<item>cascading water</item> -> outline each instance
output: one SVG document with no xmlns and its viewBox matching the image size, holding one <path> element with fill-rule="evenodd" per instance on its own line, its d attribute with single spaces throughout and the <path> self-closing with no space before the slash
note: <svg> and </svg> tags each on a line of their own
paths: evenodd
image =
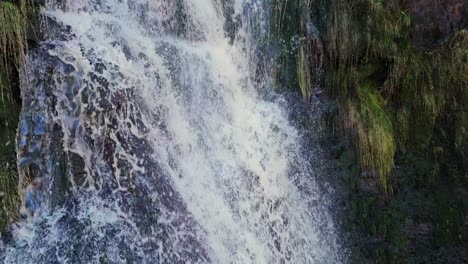
<svg viewBox="0 0 468 264">
<path fill-rule="evenodd" d="M 236 0 L 219 2 L 215 0 L 68 0 L 48 7 L 44 13 L 49 25 L 49 39 L 29 54 L 28 68 L 23 76 L 23 107 L 18 138 L 18 162 L 24 194 L 23 213 L 29 217 L 12 229 L 13 236 L 0 251 L 0 259 L 7 263 L 338 263 L 342 261 L 333 225 L 324 196 L 314 178 L 314 166 L 303 153 L 301 134 L 288 120 L 287 103 L 279 96 L 266 101 L 262 88 L 270 86 L 268 72 L 258 75 L 260 61 L 256 55 L 256 40 L 266 36 L 268 25 L 265 1 Z"/>
</svg>

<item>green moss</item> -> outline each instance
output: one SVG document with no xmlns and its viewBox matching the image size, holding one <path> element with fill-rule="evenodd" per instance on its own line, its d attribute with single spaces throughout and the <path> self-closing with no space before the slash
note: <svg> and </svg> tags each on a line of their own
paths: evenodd
<svg viewBox="0 0 468 264">
<path fill-rule="evenodd" d="M 278 52 L 275 56 L 277 68 L 275 72 L 276 86 L 281 90 L 289 89 L 293 91 L 301 91 L 303 96 L 306 101 L 310 98 L 313 85 L 312 81 L 316 82 L 322 76 L 314 76 L 319 74 L 313 73 L 314 66 L 312 65 L 316 61 L 310 56 L 312 55 L 311 40 L 306 25 L 311 22 L 311 13 L 312 1 L 301 0 L 297 1 L 285 0 L 276 0 L 272 7 L 272 17 L 270 27 L 270 36 L 268 40 L 269 45 Z"/>
<path fill-rule="evenodd" d="M 306 102 L 310 102 L 309 101 L 311 94 L 311 79 L 310 68 L 308 57 L 309 51 L 308 53 L 306 49 L 303 45 L 299 48 L 299 52 L 297 62 L 297 77 L 299 84 L 303 97 Z"/>
<path fill-rule="evenodd" d="M 454 141 L 455 149 L 462 158 L 464 164 L 468 164 L 468 110 L 468 106 L 465 105 L 461 110 L 456 113 L 456 119 L 454 127 L 454 135 L 455 133 Z M 466 172 L 468 173 L 468 168 L 466 168 Z M 468 177 L 466 174 L 465 177 Z"/>
<path fill-rule="evenodd" d="M 24 63 L 25 59 L 26 37 L 26 29 L 27 25 L 26 20 L 26 2 L 22 0 L 18 6 L 8 2 L 0 2 L 0 24 L 2 25 L 0 28 L 0 57 L 3 61 L 2 63 L 7 74 L 6 73 L 7 78 L 10 72 L 9 67 L 13 66 L 19 69 Z M 2 88 L 2 99 L 5 95 L 5 91 Z"/>
<path fill-rule="evenodd" d="M 0 2 L 0 105 L 0 233 L 6 230 L 7 225 L 18 219 L 20 202 L 18 186 L 18 176 L 16 166 L 15 141 L 16 135 L 16 129 L 18 121 L 19 108 L 16 104 L 12 92 L 13 85 L 19 85 L 12 80 L 19 77 L 14 74 L 18 74 L 25 61 L 27 16 L 28 12 L 27 8 L 26 1 L 22 0 L 15 4 L 4 1 Z"/>
<path fill-rule="evenodd" d="M 297 69 L 296 54 L 297 45 L 296 40 L 299 33 L 299 11 L 297 1 L 283 0 L 276 0 L 272 6 L 272 10 L 270 10 L 272 14 L 270 25 L 270 35 L 267 42 L 272 46 L 272 49 L 276 50 L 275 58 L 277 62 L 276 64 L 275 77 L 277 86 L 280 90 L 284 90 L 286 88 L 296 88 L 298 84 L 296 76 Z"/>
<path fill-rule="evenodd" d="M 8 224 L 12 223 L 18 219 L 18 209 L 20 205 L 20 199 L 18 189 L 18 178 L 13 167 L 8 168 L 4 168 L 0 170 L 0 233 L 5 231 Z"/>
<path fill-rule="evenodd" d="M 388 183 L 388 177 L 393 167 L 393 160 L 396 149 L 392 124 L 387 114 L 384 109 L 385 103 L 382 97 L 375 88 L 370 83 L 359 85 L 357 90 L 360 103 L 359 118 L 364 123 L 365 135 L 361 136 L 359 142 L 359 150 L 361 163 L 366 169 L 370 169 L 376 172 L 380 179 L 385 190 L 387 189 Z"/>
<path fill-rule="evenodd" d="M 353 143 L 358 150 L 363 169 L 375 169 L 384 186 L 387 185 L 393 162 L 393 155 L 396 150 L 404 151 L 412 149 L 422 153 L 429 152 L 435 140 L 434 135 L 438 120 L 447 115 L 454 119 L 457 127 L 454 145 L 462 157 L 467 155 L 462 151 L 466 132 L 461 116 L 467 111 L 462 106 L 467 104 L 467 90 L 462 88 L 467 86 L 467 57 L 468 43 L 465 30 L 460 31 L 435 50 L 423 50 L 414 46 L 411 42 L 409 31 L 411 21 L 410 16 L 397 5 L 392 11 L 387 8 L 384 1 L 369 0 L 345 1 L 334 0 L 329 3 L 328 34 L 329 39 L 328 52 L 329 65 L 327 80 L 327 87 L 331 95 L 336 98 L 343 116 L 337 119 L 345 134 L 358 135 Z M 384 144 L 371 144 L 378 136 Z M 353 118 L 349 115 L 355 111 Z M 368 87 L 369 82 L 374 87 Z"/>
<path fill-rule="evenodd" d="M 364 83 L 357 88 L 357 98 L 354 100 L 349 100 L 341 104 L 343 109 L 341 115 L 343 119 L 340 122 L 345 129 L 348 137 L 356 146 L 358 153 L 358 158 L 363 169 L 379 177 L 383 191 L 387 192 L 388 184 L 388 177 L 393 167 L 393 159 L 395 154 L 396 148 L 392 123 L 385 110 L 385 102 L 382 97 L 371 83 Z"/>
<path fill-rule="evenodd" d="M 326 37 L 329 41 L 327 48 L 326 88 L 339 107 L 333 128 L 338 127 L 342 138 L 352 147 L 347 152 L 354 150 L 357 156 L 355 164 L 346 165 L 343 172 L 353 192 L 350 196 L 351 218 L 364 235 L 357 254 L 364 253 L 366 261 L 380 263 L 453 263 L 462 259 L 456 251 L 457 245 L 466 245 L 467 238 L 465 222 L 467 209 L 466 194 L 468 187 L 468 88 L 468 30 L 458 30 L 433 49 L 424 49 L 413 45 L 410 34 L 411 17 L 405 12 L 400 0 L 391 2 L 397 5 L 391 9 L 386 5 L 387 1 L 361 0 L 330 0 L 325 11 Z M 369 194 L 363 184 L 363 171 L 371 171 L 380 182 L 380 193 Z M 369 248 L 367 240 L 375 240 L 383 242 Z"/>
<path fill-rule="evenodd" d="M 17 116 L 18 111 L 16 107 L 13 103 L 6 101 L 0 105 L 0 234 L 4 231 L 8 225 L 17 219 L 19 210 L 20 200 L 18 189 L 18 178 L 16 166 L 15 144 Z"/>
</svg>

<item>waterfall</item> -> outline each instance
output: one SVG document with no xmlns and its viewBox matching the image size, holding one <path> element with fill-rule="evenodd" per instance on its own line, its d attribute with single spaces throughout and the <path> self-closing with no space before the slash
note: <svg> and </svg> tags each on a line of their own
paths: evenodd
<svg viewBox="0 0 468 264">
<path fill-rule="evenodd" d="M 287 102 L 282 95 L 274 95 L 271 77 L 272 62 L 258 54 L 258 43 L 268 36 L 268 2 L 260 0 L 173 0 L 68 0 L 55 4 L 49 3 L 44 13 L 48 28 L 48 39 L 28 55 L 28 66 L 22 77 L 23 107 L 18 135 L 18 163 L 23 199 L 22 211 L 26 218 L 13 227 L 12 236 L 0 250 L 0 259 L 8 263 L 341 263 L 339 242 L 326 199 L 315 177 L 315 166 L 306 155 L 314 155 L 313 151 L 305 152 L 301 133 L 289 120 Z"/>
</svg>

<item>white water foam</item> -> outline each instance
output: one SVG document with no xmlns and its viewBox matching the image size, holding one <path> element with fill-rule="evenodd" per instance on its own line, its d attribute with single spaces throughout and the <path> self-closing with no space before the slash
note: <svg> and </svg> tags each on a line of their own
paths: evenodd
<svg viewBox="0 0 468 264">
<path fill-rule="evenodd" d="M 86 189 L 98 197 L 106 181 L 113 181 L 114 193 L 130 193 L 138 186 L 134 183 L 151 175 L 143 164 L 148 160 L 157 161 L 175 191 L 165 195 L 179 195 L 187 210 L 199 227 L 199 240 L 209 255 L 198 262 L 232 263 L 341 263 L 335 228 L 315 179 L 313 167 L 301 153 L 300 134 L 288 121 L 287 111 L 277 103 L 262 99 L 252 78 L 252 69 L 255 63 L 251 50 L 255 49 L 249 35 L 244 9 L 248 5 L 259 8 L 260 1 L 234 0 L 234 15 L 244 18 L 232 44 L 226 36 L 224 29 L 223 3 L 212 0 L 195 0 L 173 1 L 125 0 L 79 1 L 68 1 L 66 11 L 50 7 L 46 12 L 47 16 L 69 27 L 74 36 L 73 40 L 61 42 L 60 47 L 50 50 L 50 55 L 71 63 L 91 83 L 90 73 L 110 81 L 104 88 L 115 94 L 132 95 L 132 102 L 112 103 L 112 113 L 103 117 L 98 114 L 106 109 L 91 109 L 101 98 L 97 97 L 84 100 L 84 86 L 71 101 L 81 105 L 77 116 L 70 119 L 70 109 L 59 104 L 54 121 L 64 128 L 72 128 L 77 121 L 80 125 L 77 131 L 64 129 L 64 151 L 80 156 L 84 161 L 85 180 L 73 183 L 74 190 Z M 90 219 L 92 231 L 124 221 L 131 231 L 138 229 L 127 210 L 120 210 L 118 203 L 106 206 L 96 198 L 91 198 L 78 214 L 79 219 Z M 90 137 L 96 142 L 106 134 L 116 145 L 112 155 L 112 173 L 102 170 L 105 159 L 79 132 L 91 128 Z M 152 150 L 142 156 L 129 150 L 123 144 L 119 133 L 129 134 L 146 142 L 146 147 Z M 33 235 L 20 233 L 35 225 L 30 223 L 18 229 L 17 240 L 24 236 L 34 239 Z M 173 18 L 181 7 L 184 13 L 185 25 L 175 25 L 181 21 Z M 97 60 L 108 70 L 101 74 L 92 67 Z M 161 263 L 180 262 L 171 256 L 161 258 Z M 136 114 L 145 129 L 140 129 L 134 118 Z M 144 244 L 149 235 L 138 232 Z M 176 33 L 176 26 L 184 27 L 184 33 Z M 177 248 L 177 236 L 173 236 L 171 244 Z M 108 130 L 114 119 L 118 120 L 113 129 Z M 124 261 L 123 256 L 112 258 L 117 262 Z M 169 214 L 161 222 L 171 223 Z M 159 255 L 163 257 L 165 248 L 161 245 Z M 142 259 L 151 263 L 142 250 Z M 264 84 L 271 81 L 265 76 Z M 66 262 L 66 257 L 56 258 Z M 64 101 L 71 102 L 62 95 Z"/>
</svg>

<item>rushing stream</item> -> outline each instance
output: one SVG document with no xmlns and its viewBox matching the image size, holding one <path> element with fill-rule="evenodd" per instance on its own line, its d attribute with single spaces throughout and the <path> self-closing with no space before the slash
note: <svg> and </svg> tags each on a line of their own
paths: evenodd
<svg viewBox="0 0 468 264">
<path fill-rule="evenodd" d="M 66 0 L 56 5 L 49 3 L 44 13 L 48 28 L 48 40 L 30 52 L 22 82 L 23 108 L 18 136 L 18 163 L 23 191 L 23 220 L 12 228 L 12 236 L 0 249 L 0 260 L 7 263 L 338 263 L 342 261 L 338 239 L 326 200 L 314 176 L 315 165 L 307 155 L 314 155 L 313 151 L 304 151 L 300 132 L 290 121 L 287 101 L 280 95 L 273 95 L 270 60 L 259 57 L 257 43 L 268 36 L 268 2 L 263 0 Z"/>
</svg>

